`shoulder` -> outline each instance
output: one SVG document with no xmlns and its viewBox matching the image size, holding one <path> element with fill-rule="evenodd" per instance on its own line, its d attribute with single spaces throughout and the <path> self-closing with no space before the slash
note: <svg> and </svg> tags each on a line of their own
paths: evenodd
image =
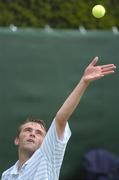
<svg viewBox="0 0 119 180">
<path fill-rule="evenodd" d="M 63 138 L 61 139 L 59 138 L 56 126 L 56 121 L 55 117 L 50 127 L 46 136 L 49 134 L 49 136 L 51 139 L 52 142 L 54 140 L 52 139 L 57 140 L 55 141 L 62 144 L 63 142 L 63 144 L 67 143 L 71 135 L 71 131 L 68 123 L 67 121 L 64 131 Z"/>
<path fill-rule="evenodd" d="M 14 168 L 14 165 L 12 166 L 6 170 L 2 173 L 2 178 L 7 177 L 5 176 L 10 175 Z"/>
</svg>

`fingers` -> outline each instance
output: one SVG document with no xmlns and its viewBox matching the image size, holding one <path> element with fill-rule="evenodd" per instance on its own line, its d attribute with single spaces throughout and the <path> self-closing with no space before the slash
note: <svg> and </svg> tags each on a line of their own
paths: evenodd
<svg viewBox="0 0 119 180">
<path fill-rule="evenodd" d="M 111 74 L 115 72 L 114 69 L 115 71 L 116 67 L 114 64 L 109 64 L 105 65 L 102 65 L 101 68 L 101 72 L 104 76 L 107 75 Z"/>
<path fill-rule="evenodd" d="M 101 66 L 101 71 L 104 75 L 105 72 L 106 74 L 109 73 L 109 74 L 114 72 L 114 71 L 116 68 L 117 67 L 113 64 L 107 64 L 109 65 L 105 65 Z"/>
<path fill-rule="evenodd" d="M 116 66 L 113 64 L 106 64 L 108 65 L 103 65 L 102 64 L 101 69 L 111 68 L 116 69 Z"/>
<path fill-rule="evenodd" d="M 105 70 L 108 69 L 109 70 L 116 69 L 116 66 L 113 64 L 105 64 L 107 65 L 102 65 L 100 66 L 102 70 L 105 69 Z M 99 58 L 100 57 L 96 56 L 89 65 L 94 66 L 96 65 L 99 59 Z"/>
<path fill-rule="evenodd" d="M 104 77 L 106 75 L 113 74 L 114 72 L 112 69 L 111 71 L 103 72 Z"/>
</svg>

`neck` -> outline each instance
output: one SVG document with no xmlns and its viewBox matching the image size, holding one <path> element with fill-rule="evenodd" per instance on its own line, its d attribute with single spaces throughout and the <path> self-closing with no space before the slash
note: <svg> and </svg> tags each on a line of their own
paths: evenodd
<svg viewBox="0 0 119 180">
<path fill-rule="evenodd" d="M 19 159 L 18 170 L 20 170 L 23 165 L 26 161 L 30 159 L 33 153 L 32 154 L 27 152 L 23 152 L 23 150 L 21 153 L 20 149 L 18 153 L 19 155 Z"/>
</svg>

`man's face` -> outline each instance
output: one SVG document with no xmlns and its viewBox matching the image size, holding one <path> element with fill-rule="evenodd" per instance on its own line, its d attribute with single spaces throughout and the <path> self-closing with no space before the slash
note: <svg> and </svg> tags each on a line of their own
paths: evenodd
<svg viewBox="0 0 119 180">
<path fill-rule="evenodd" d="M 46 132 L 43 126 L 35 122 L 28 122 L 21 126 L 21 130 L 19 135 L 15 140 L 15 144 L 19 147 L 19 151 L 27 151 L 27 152 L 32 154 L 33 153 L 39 148 L 43 141 L 46 134 Z"/>
</svg>

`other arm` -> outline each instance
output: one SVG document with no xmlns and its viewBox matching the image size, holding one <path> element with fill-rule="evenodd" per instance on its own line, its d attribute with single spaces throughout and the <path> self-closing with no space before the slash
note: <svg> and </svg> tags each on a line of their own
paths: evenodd
<svg viewBox="0 0 119 180">
<path fill-rule="evenodd" d="M 114 71 L 116 68 L 117 67 L 113 64 L 108 64 L 104 65 L 96 66 L 98 59 L 98 57 L 95 57 L 92 61 L 87 67 L 85 70 L 83 75 L 80 81 L 68 97 L 57 113 L 55 118 L 56 122 L 56 127 L 59 139 L 62 139 L 63 137 L 65 127 L 67 122 L 79 103 L 80 103 L 80 100 L 88 86 L 89 86 L 90 82 L 97 80 L 107 75 L 114 73 Z"/>
</svg>

